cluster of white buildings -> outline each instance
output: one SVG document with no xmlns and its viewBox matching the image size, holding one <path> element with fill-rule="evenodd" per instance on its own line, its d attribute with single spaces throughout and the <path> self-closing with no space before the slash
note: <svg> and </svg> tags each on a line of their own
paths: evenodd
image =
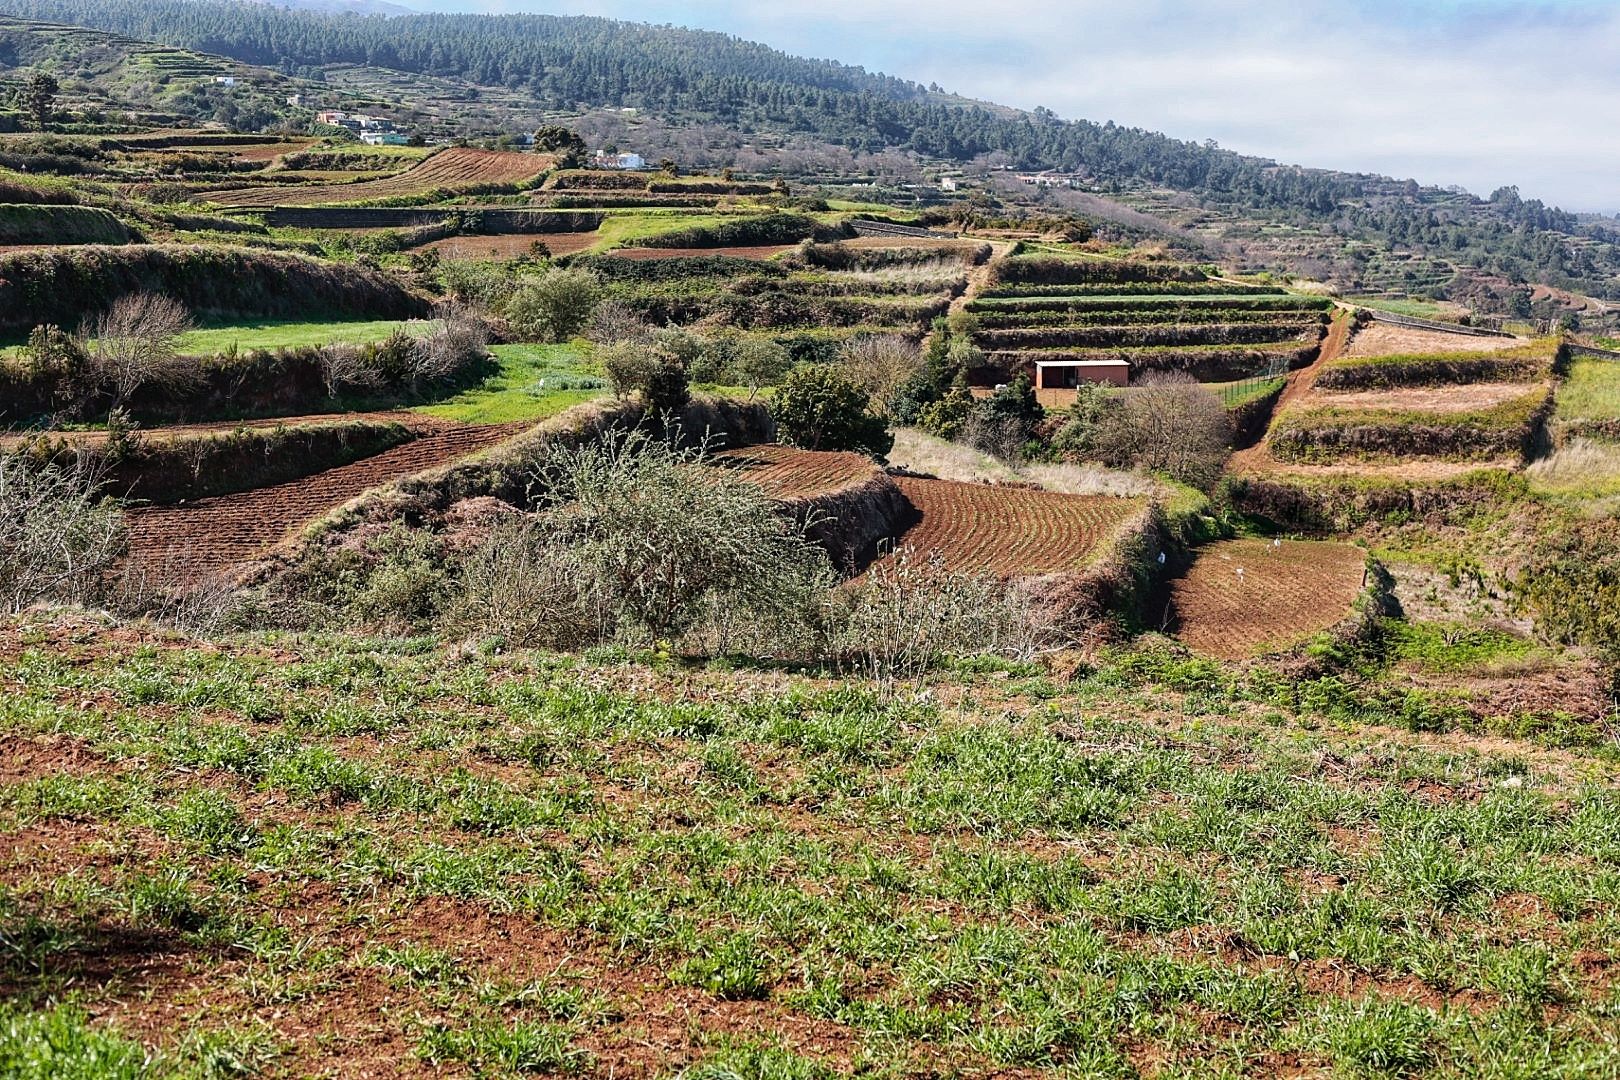
<svg viewBox="0 0 1620 1080">
<path fill-rule="evenodd" d="M 649 169 L 650 165 L 643 156 L 633 153 L 609 154 L 599 149 L 594 156 L 594 167 L 601 169 L 613 169 L 631 171 L 640 171 Z"/>
<path fill-rule="evenodd" d="M 354 132 L 367 145 L 407 145 L 409 140 L 405 134 L 399 131 L 394 121 L 386 118 L 361 114 L 352 114 L 337 110 L 325 110 L 316 112 L 316 119 L 318 123 L 342 127 Z"/>
</svg>

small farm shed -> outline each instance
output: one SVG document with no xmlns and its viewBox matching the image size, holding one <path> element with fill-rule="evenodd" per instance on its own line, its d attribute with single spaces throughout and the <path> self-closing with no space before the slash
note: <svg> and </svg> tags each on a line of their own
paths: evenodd
<svg viewBox="0 0 1620 1080">
<path fill-rule="evenodd" d="M 1035 362 L 1034 386 L 1037 390 L 1050 389 L 1076 389 L 1082 382 L 1126 386 L 1129 381 L 1129 363 L 1121 359 L 1097 359 L 1093 360 L 1040 360 Z"/>
</svg>

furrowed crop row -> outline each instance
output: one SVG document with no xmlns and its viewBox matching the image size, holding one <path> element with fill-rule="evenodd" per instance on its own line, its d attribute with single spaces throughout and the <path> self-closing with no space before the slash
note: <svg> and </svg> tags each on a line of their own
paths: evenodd
<svg viewBox="0 0 1620 1080">
<path fill-rule="evenodd" d="M 1140 503 L 1135 500 L 1095 496 L 1073 496 L 1053 492 L 903 477 L 895 478 L 902 491 L 921 514 L 921 522 L 902 536 L 898 547 L 912 551 L 918 560 L 936 556 L 949 571 L 1013 577 L 1081 571 L 1091 563 L 1099 547 Z"/>
<path fill-rule="evenodd" d="M 1064 310 L 1044 312 L 976 312 L 977 327 L 984 330 L 1048 327 L 1168 324 L 1199 325 L 1210 323 L 1310 322 L 1319 324 L 1326 321 L 1326 313 L 1301 313 L 1298 319 L 1291 318 L 1294 313 L 1286 312 L 1215 308 L 1194 309 L 1182 308 L 1147 311 L 1115 308 L 1082 311 Z"/>
</svg>

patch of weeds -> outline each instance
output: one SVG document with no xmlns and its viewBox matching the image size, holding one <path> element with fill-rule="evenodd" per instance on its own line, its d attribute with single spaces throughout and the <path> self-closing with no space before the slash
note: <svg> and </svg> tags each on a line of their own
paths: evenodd
<svg viewBox="0 0 1620 1080">
<path fill-rule="evenodd" d="M 158 813 L 156 823 L 158 829 L 173 838 L 191 844 L 211 856 L 238 853 L 252 842 L 253 831 L 243 818 L 236 804 L 227 795 L 207 789 L 198 788 L 186 791 L 171 805 Z"/>
<path fill-rule="evenodd" d="M 572 1073 L 582 1070 L 589 1062 L 589 1053 L 573 1045 L 571 1029 L 561 1025 L 520 1021 L 509 1025 L 490 1020 L 476 1019 L 463 1026 L 436 1025 L 425 1033 L 417 1043 L 416 1052 L 423 1060 L 435 1065 L 451 1062 L 463 1062 L 478 1076 Z"/>
<path fill-rule="evenodd" d="M 1411 1075 L 1425 1068 L 1433 1061 L 1437 1016 L 1430 1010 L 1403 1002 L 1365 999 L 1352 1003 L 1338 1003 L 1324 1010 L 1316 1021 L 1316 1045 L 1327 1051 L 1340 1071 L 1353 1077 L 1397 1077 Z"/>
<path fill-rule="evenodd" d="M 834 1080 L 838 1075 L 833 1069 L 819 1062 L 793 1053 L 785 1049 L 749 1043 L 732 1043 L 678 1073 L 678 1080 Z"/>
<path fill-rule="evenodd" d="M 675 984 L 696 987 L 725 1000 L 762 1000 L 768 996 L 773 983 L 770 959 L 752 938 L 742 934 L 732 934 L 702 941 L 693 956 L 678 965 L 670 976 Z"/>
<path fill-rule="evenodd" d="M 16 1080 L 142 1080 L 167 1074 L 140 1044 L 110 1029 L 92 1025 L 84 1010 L 67 1004 L 36 1012 L 0 1003 L 0 1075 Z"/>
</svg>

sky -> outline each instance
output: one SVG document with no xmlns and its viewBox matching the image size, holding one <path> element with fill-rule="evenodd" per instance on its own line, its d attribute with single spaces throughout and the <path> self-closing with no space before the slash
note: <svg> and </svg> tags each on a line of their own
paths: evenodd
<svg viewBox="0 0 1620 1080">
<path fill-rule="evenodd" d="M 974 0 L 714 0 L 700 4 L 662 0 L 399 0 L 409 8 L 590 14 L 724 31 L 800 55 L 831 58 L 1022 109 L 1043 105 L 1066 117 L 1116 122 L 1303 165 L 1373 172 L 1487 193 L 1504 184 L 1569 210 L 1620 213 L 1620 0 Z"/>
</svg>

